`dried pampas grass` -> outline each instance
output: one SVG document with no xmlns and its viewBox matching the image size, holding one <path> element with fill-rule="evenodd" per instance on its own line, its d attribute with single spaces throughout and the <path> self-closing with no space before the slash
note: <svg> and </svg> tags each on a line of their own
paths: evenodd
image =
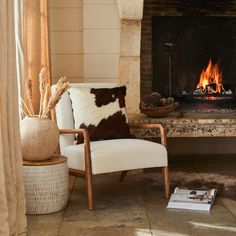
<svg viewBox="0 0 236 236">
<path fill-rule="evenodd" d="M 45 89 L 47 83 L 46 78 L 47 69 L 48 68 L 44 67 L 40 70 L 39 77 L 39 83 L 40 99 L 40 104 L 39 117 L 41 116 L 42 112 L 42 105 L 44 97 Z"/>
<path fill-rule="evenodd" d="M 56 90 L 49 100 L 48 104 L 46 108 L 43 113 L 43 116 L 47 116 L 47 115 L 49 112 L 50 111 L 54 108 L 55 108 L 56 105 L 60 99 L 63 93 L 66 92 L 69 87 L 69 82 L 66 82 L 66 77 L 61 77 L 63 78 L 60 78 L 57 84 L 57 86 Z"/>
<path fill-rule="evenodd" d="M 32 102 L 33 94 L 32 81 L 30 78 L 27 82 L 26 87 L 26 96 L 28 100 L 29 106 L 28 110 L 30 111 L 30 114 L 34 115 L 34 111 Z"/>
<path fill-rule="evenodd" d="M 61 77 L 58 81 L 56 86 L 57 86 L 56 90 L 55 91 L 51 96 L 49 99 L 50 94 L 50 84 L 47 80 L 46 77 L 47 73 L 47 69 L 48 68 L 44 67 L 40 70 L 39 77 L 39 83 L 40 101 L 40 105 L 38 117 L 47 117 L 48 113 L 53 109 L 54 109 L 56 105 L 60 99 L 62 95 L 69 87 L 69 82 L 66 82 L 66 77 Z M 26 104 L 22 98 L 21 101 L 25 109 L 24 110 L 20 104 L 19 106 L 20 108 L 25 115 L 34 116 L 34 111 L 32 103 L 33 94 L 32 89 L 32 81 L 30 78 L 27 83 L 26 90 L 26 96 L 29 102 L 29 108 Z"/>
<path fill-rule="evenodd" d="M 22 106 L 20 106 L 22 110 L 22 111 L 24 114 L 27 114 L 28 113 L 28 115 L 32 115 L 32 113 L 30 111 L 27 105 L 26 104 L 23 99 L 21 98 L 21 101 L 25 109 L 25 110 L 22 108 Z M 27 110 L 27 113 L 26 113 Z M 26 111 L 25 111 L 26 110 Z"/>
<path fill-rule="evenodd" d="M 50 85 L 47 83 L 45 86 L 45 90 L 42 102 L 42 114 L 43 114 L 47 107 L 49 99 L 50 93 Z"/>
</svg>

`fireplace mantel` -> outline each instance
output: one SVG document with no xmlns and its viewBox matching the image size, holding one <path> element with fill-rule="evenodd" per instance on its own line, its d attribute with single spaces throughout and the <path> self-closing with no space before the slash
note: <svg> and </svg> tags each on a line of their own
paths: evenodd
<svg viewBox="0 0 236 236">
<path fill-rule="evenodd" d="M 129 123 L 134 124 L 162 123 L 166 128 L 168 137 L 236 137 L 236 113 L 224 114 L 207 113 L 203 114 L 189 113 L 184 113 L 184 118 L 178 118 L 179 112 L 171 112 L 167 117 L 159 118 L 150 118 L 142 114 L 134 115 L 129 116 Z M 158 137 L 160 132 L 156 129 L 143 129 L 141 130 L 133 130 L 133 132 L 137 137 L 148 138 Z"/>
</svg>

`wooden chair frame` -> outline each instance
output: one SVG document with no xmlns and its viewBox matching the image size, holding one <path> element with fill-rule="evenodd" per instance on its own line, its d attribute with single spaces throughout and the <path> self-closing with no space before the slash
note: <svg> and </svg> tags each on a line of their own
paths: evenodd
<svg viewBox="0 0 236 236">
<path fill-rule="evenodd" d="M 85 171 L 82 171 L 74 169 L 69 169 L 69 174 L 75 176 L 85 178 L 87 190 L 88 207 L 89 211 L 94 209 L 93 185 L 93 178 L 91 162 L 90 140 L 89 134 L 87 130 L 85 129 L 60 129 L 60 134 L 73 134 L 80 133 L 83 135 L 84 139 L 85 167 Z M 135 124 L 130 126 L 131 129 L 138 129 L 153 128 L 157 128 L 160 130 L 161 138 L 161 144 L 165 146 L 167 149 L 167 142 L 166 133 L 165 129 L 162 124 Z M 162 167 L 163 176 L 164 180 L 164 184 L 165 198 L 169 198 L 170 194 L 169 173 L 168 166 L 164 166 L 166 167 Z M 122 181 L 125 177 L 128 171 L 127 169 L 126 171 L 122 171 L 119 180 Z"/>
</svg>

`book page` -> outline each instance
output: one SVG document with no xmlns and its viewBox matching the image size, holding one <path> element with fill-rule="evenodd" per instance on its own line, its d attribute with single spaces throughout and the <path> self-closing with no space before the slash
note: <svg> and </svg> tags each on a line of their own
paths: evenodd
<svg viewBox="0 0 236 236">
<path fill-rule="evenodd" d="M 201 197 L 204 195 L 200 195 L 196 197 L 192 197 L 192 195 L 180 194 L 174 193 L 176 194 L 172 194 L 170 201 L 173 202 L 181 202 L 198 203 L 207 204 L 211 204 L 211 201 L 212 199 Z"/>
<path fill-rule="evenodd" d="M 174 191 L 175 194 L 180 194 L 188 195 L 190 196 L 191 194 L 193 198 L 195 195 L 197 199 L 198 196 L 204 196 L 206 198 L 213 198 L 216 194 L 216 189 L 211 189 L 201 190 L 191 189 L 187 189 L 176 187 Z"/>
</svg>

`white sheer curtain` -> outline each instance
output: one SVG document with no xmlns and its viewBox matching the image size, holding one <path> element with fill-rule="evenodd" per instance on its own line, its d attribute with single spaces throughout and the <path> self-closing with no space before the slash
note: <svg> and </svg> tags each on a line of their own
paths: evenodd
<svg viewBox="0 0 236 236">
<path fill-rule="evenodd" d="M 18 103 L 21 104 L 21 102 L 20 95 L 23 99 L 24 95 L 24 61 L 23 34 L 23 17 L 24 1 L 22 0 L 14 0 L 14 16 L 15 34 L 16 54 L 16 71 L 18 86 L 18 93 L 19 97 L 18 99 Z M 21 119 L 23 115 L 21 111 L 19 111 Z"/>
<path fill-rule="evenodd" d="M 25 196 L 23 178 L 21 149 L 20 140 L 19 121 L 17 81 L 16 76 L 15 36 L 14 31 L 14 0 L 0 0 L 0 33 L 1 37 L 0 52 L 0 236 L 17 235 L 26 235 L 26 217 Z"/>
</svg>

